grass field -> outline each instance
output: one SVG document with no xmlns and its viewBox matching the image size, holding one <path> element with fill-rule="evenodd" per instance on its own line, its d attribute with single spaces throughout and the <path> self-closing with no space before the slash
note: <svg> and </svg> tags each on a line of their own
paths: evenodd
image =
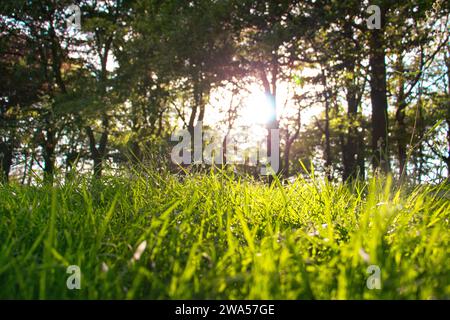
<svg viewBox="0 0 450 320">
<path fill-rule="evenodd" d="M 194 175 L 180 179 L 173 176 L 149 173 L 133 178 L 107 178 L 95 183 L 81 178 L 57 187 L 8 185 L 0 187 L 0 298 L 79 299 L 120 299 L 124 298 L 153 299 L 396 299 L 450 299 L 449 225 L 450 207 L 448 185 L 399 189 L 392 184 L 390 179 L 377 179 L 350 186 L 300 179 L 289 185 L 274 184 L 270 186 L 222 174 Z M 68 265 L 78 265 L 81 270 L 81 290 L 69 290 L 66 285 Z M 381 289 L 368 290 L 367 280 L 371 275 L 366 271 L 370 265 L 379 266 Z"/>
</svg>

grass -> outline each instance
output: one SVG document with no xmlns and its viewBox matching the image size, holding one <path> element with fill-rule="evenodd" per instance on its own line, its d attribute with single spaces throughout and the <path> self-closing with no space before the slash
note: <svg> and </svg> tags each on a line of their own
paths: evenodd
<svg viewBox="0 0 450 320">
<path fill-rule="evenodd" d="M 0 186 L 0 298 L 39 299 L 328 299 L 450 299 L 450 263 L 448 254 L 450 205 L 447 186 L 423 186 L 405 189 L 393 186 L 390 179 L 376 179 L 350 186 L 300 178 L 295 183 L 283 186 L 279 182 L 270 186 L 245 179 L 237 179 L 225 174 L 193 175 L 180 179 L 175 176 L 148 173 L 130 178 L 107 178 L 95 183 L 80 178 L 57 187 L 8 185 Z M 82 273 L 80 290 L 68 290 L 66 284 L 68 265 L 79 265 Z M 379 266 L 381 273 L 381 290 L 369 290 L 366 284 L 369 265 Z"/>
</svg>

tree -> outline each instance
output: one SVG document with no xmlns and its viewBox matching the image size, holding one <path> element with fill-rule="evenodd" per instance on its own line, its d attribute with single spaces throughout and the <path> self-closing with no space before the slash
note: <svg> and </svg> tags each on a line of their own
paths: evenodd
<svg viewBox="0 0 450 320">
<path fill-rule="evenodd" d="M 386 13 L 388 9 L 388 5 L 386 1 L 378 1 L 372 4 L 380 6 L 380 13 L 381 29 L 374 28 L 370 31 L 371 35 L 369 41 L 369 45 L 370 85 L 371 88 L 370 95 L 372 107 L 372 163 L 374 170 L 379 169 L 386 174 L 390 170 L 389 157 L 388 136 L 388 104 L 387 95 L 386 52 L 385 28 L 386 26 Z"/>
</svg>

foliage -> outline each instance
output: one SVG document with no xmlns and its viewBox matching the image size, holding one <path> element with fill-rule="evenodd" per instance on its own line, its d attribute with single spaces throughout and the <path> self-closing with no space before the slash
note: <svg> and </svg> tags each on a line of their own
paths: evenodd
<svg viewBox="0 0 450 320">
<path fill-rule="evenodd" d="M 450 276 L 448 248 L 450 203 L 448 185 L 415 187 L 411 188 L 394 186 L 391 179 L 374 178 L 366 183 L 334 184 L 315 178 L 313 174 L 307 179 L 300 177 L 292 184 L 282 185 L 278 181 L 270 186 L 222 172 L 180 177 L 146 171 L 125 174 L 121 177 L 108 177 L 93 182 L 80 176 L 57 187 L 36 187 L 13 184 L 0 186 L 0 298 L 109 299 L 125 298 L 224 299 L 450 299 Z M 81 290 L 68 290 L 66 286 L 66 268 L 70 265 L 79 265 L 82 273 Z M 381 270 L 381 290 L 369 290 L 366 286 L 368 265 L 378 265 Z"/>
</svg>

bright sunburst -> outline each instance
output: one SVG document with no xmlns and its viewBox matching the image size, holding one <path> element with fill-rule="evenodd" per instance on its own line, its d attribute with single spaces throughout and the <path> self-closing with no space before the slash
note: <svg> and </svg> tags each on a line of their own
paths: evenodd
<svg viewBox="0 0 450 320">
<path fill-rule="evenodd" d="M 263 125 L 269 122 L 273 117 L 273 110 L 268 96 L 264 93 L 260 91 L 254 91 L 244 100 L 242 114 L 242 120 L 245 124 L 250 125 L 254 125 L 256 124 Z"/>
</svg>

